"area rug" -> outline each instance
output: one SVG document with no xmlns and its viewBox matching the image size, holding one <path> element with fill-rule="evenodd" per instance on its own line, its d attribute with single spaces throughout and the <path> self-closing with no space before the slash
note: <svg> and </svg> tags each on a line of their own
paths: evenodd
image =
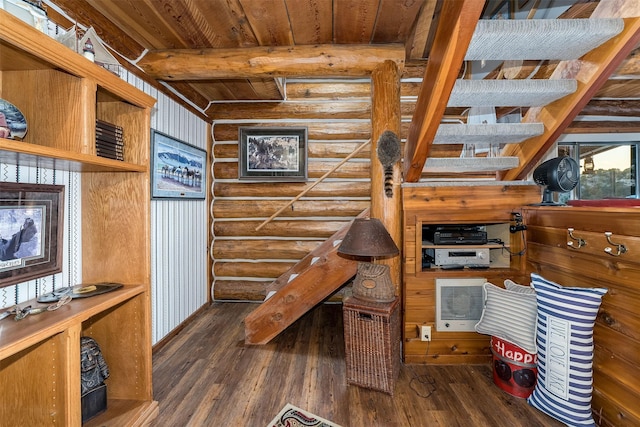
<svg viewBox="0 0 640 427">
<path fill-rule="evenodd" d="M 291 404 L 287 403 L 277 416 L 269 423 L 267 427 L 306 427 L 310 426 L 325 427 L 341 427 L 339 425 L 303 410 Z"/>
</svg>

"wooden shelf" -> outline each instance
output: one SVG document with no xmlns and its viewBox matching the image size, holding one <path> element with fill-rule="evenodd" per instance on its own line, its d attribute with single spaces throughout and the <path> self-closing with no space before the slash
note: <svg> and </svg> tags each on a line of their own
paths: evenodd
<svg viewBox="0 0 640 427">
<path fill-rule="evenodd" d="M 0 162 L 10 164 L 18 164 L 24 166 L 41 167 L 59 170 L 64 170 L 76 172 L 148 172 L 148 167 L 145 165 L 139 165 L 121 161 L 114 160 L 93 155 L 74 153 L 64 150 L 6 139 L 0 138 Z"/>
<path fill-rule="evenodd" d="M 65 330 L 71 325 L 82 323 L 91 317 L 144 292 L 144 286 L 127 286 L 108 293 L 88 298 L 74 299 L 68 304 L 55 311 L 47 312 L 37 315 L 31 315 L 19 321 L 14 321 L 12 315 L 0 321 L 0 326 L 2 333 L 2 341 L 0 345 L 0 359 L 4 359 L 20 352 Z M 38 303 L 35 299 L 19 305 L 22 307 L 31 306 L 35 308 L 49 305 Z"/>
<path fill-rule="evenodd" d="M 76 427 L 81 425 L 80 340 L 82 336 L 93 337 L 99 344 L 110 374 L 106 380 L 108 404 L 106 412 L 89 421 L 86 425 L 142 425 L 150 423 L 159 410 L 152 389 L 150 266 L 150 205 L 149 164 L 150 118 L 155 99 L 51 38 L 0 9 L 0 97 L 16 106 L 25 116 L 28 128 L 24 140 L 0 139 L 0 163 L 78 172 L 81 178 L 82 280 L 86 284 L 107 282 L 124 283 L 123 288 L 101 295 L 72 301 L 58 310 L 30 316 L 16 322 L 10 317 L 0 321 L 0 388 L 10 390 L 0 406 L 0 420 L 6 425 L 60 425 Z M 124 142 L 124 162 L 95 155 L 96 119 L 122 127 Z M 36 300 L 20 304 L 39 306 Z"/>
</svg>

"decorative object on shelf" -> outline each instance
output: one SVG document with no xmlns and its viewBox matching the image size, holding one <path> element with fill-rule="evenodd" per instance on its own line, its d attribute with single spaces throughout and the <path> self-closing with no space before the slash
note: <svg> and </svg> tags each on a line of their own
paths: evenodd
<svg viewBox="0 0 640 427">
<path fill-rule="evenodd" d="M 87 38 L 83 46 L 83 56 L 93 62 L 95 61 L 95 50 L 90 38 Z"/>
<path fill-rule="evenodd" d="M 73 299 L 78 298 L 86 298 L 102 294 L 116 290 L 123 287 L 123 285 L 118 283 L 99 283 L 97 284 L 79 285 L 71 287 L 63 287 L 42 295 L 36 300 L 41 303 L 48 303 L 58 301 L 65 297 L 69 297 Z"/>
<path fill-rule="evenodd" d="M 5 10 L 31 26 L 46 34 L 48 30 L 48 22 L 47 13 L 43 5 L 41 0 L 0 0 L 0 8 Z"/>
<path fill-rule="evenodd" d="M 399 255 L 399 250 L 395 243 L 380 220 L 375 218 L 356 218 L 344 238 L 337 253 L 359 257 L 365 257 L 374 260 L 375 258 Z M 391 302 L 395 300 L 395 289 L 390 276 L 389 266 L 360 261 L 358 265 L 358 271 L 352 286 L 353 296 L 366 301 L 377 302 Z"/>
<path fill-rule="evenodd" d="M 239 179 L 269 180 L 298 182 L 307 180 L 307 127 L 287 127 L 277 128 L 255 127 L 240 127 L 239 132 Z"/>
<path fill-rule="evenodd" d="M 21 111 L 16 106 L 5 100 L 0 98 L 0 138 L 23 140 L 23 139 L 27 132 L 27 123 L 25 118 Z"/>
<path fill-rule="evenodd" d="M 56 37 L 59 42 L 76 52 L 84 55 L 84 50 L 89 40 L 94 50 L 94 55 L 93 59 L 89 58 L 98 65 L 117 75 L 120 74 L 121 65 L 118 61 L 109 51 L 104 45 L 101 39 L 92 27 L 85 30 L 80 29 L 74 26 L 67 32 Z"/>
<path fill-rule="evenodd" d="M 62 259 L 64 186 L 59 185 L 10 183 L 0 181 L 0 287 L 11 285 L 57 273 L 62 270 Z"/>
<path fill-rule="evenodd" d="M 100 120 L 96 120 L 96 127 L 95 131 L 96 139 L 96 153 L 98 156 L 112 159 L 122 161 L 124 160 L 124 129 L 120 126 Z"/>
<path fill-rule="evenodd" d="M 203 150 L 152 129 L 151 137 L 152 141 L 151 186 L 151 194 L 153 199 L 205 199 L 205 192 L 207 153 Z"/>
<path fill-rule="evenodd" d="M 81 357 L 81 391 L 82 421 L 83 423 L 103 412 L 107 409 L 106 386 L 103 381 L 109 377 L 109 369 L 103 356 L 99 345 L 95 339 L 85 336 L 80 337 Z"/>
</svg>

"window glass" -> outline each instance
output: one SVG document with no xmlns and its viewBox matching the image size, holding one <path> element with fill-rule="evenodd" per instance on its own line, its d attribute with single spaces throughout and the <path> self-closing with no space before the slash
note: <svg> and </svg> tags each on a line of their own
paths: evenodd
<svg viewBox="0 0 640 427">
<path fill-rule="evenodd" d="M 581 175 L 579 184 L 575 191 L 574 198 L 587 200 L 611 198 L 637 198 L 638 186 L 636 172 L 638 144 L 634 143 L 605 144 L 587 143 L 575 143 L 558 146 L 559 154 L 570 155 L 579 162 Z"/>
</svg>

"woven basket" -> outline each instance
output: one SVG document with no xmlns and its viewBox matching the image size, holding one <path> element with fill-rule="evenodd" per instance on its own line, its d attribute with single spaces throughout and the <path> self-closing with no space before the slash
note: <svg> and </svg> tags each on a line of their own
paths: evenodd
<svg viewBox="0 0 640 427">
<path fill-rule="evenodd" d="M 346 361 L 347 383 L 384 392 L 393 395 L 395 385 L 400 369 L 400 329 L 399 300 L 397 299 L 390 303 L 375 303 L 367 302 L 354 298 L 346 298 L 343 304 L 345 351 Z"/>
</svg>

